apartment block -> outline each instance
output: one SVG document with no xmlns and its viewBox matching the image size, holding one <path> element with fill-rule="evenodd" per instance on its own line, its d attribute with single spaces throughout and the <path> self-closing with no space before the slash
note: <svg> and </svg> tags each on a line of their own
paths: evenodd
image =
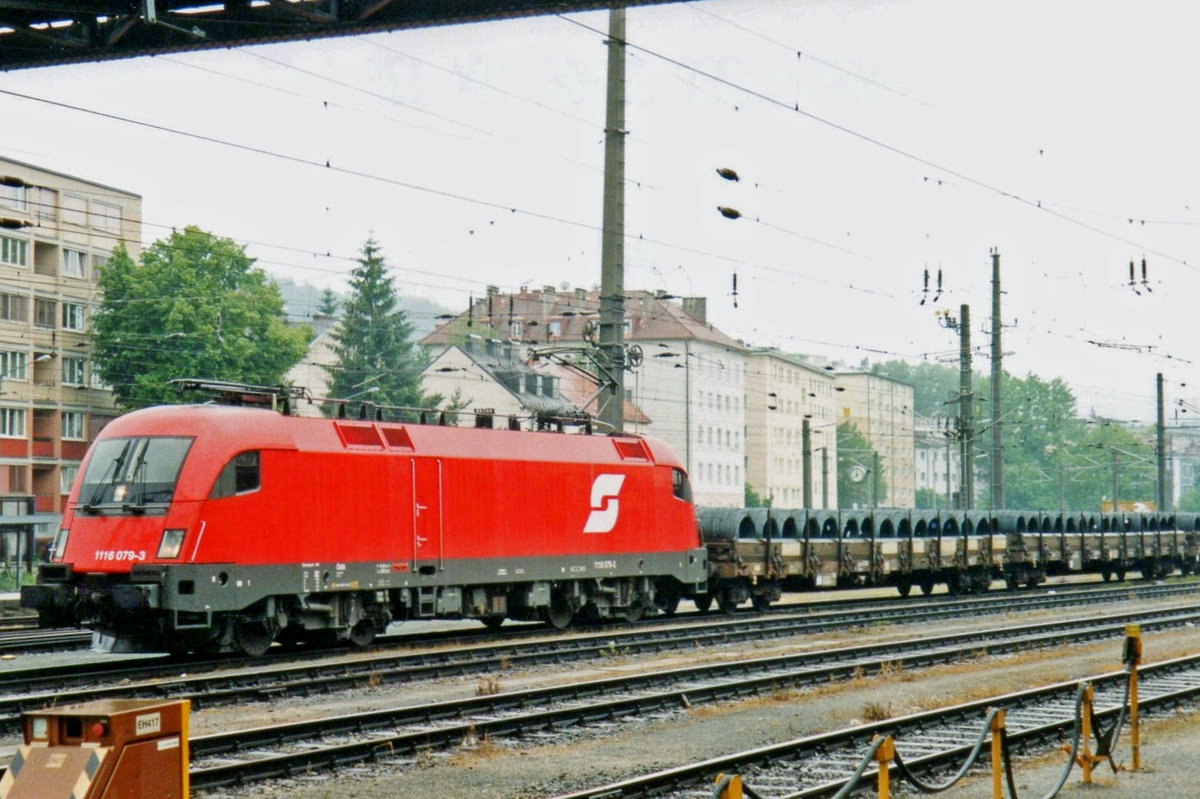
<svg viewBox="0 0 1200 799">
<path fill-rule="evenodd" d="M 135 259 L 141 252 L 141 197 L 136 194 L 6 158 L 0 158 L 0 534 L 18 522 L 36 527 L 44 536 L 52 533 L 89 442 L 116 413 L 111 392 L 99 381 L 90 361 L 89 319 L 97 303 L 97 279 L 99 270 L 121 243 Z M 5 553 L 11 553 L 12 543 L 3 543 Z"/>
</svg>

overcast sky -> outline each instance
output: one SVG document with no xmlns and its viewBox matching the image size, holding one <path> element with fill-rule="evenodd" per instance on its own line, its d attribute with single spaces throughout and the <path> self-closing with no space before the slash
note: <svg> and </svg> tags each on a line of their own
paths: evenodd
<svg viewBox="0 0 1200 799">
<path fill-rule="evenodd" d="M 1165 373 L 1172 420 L 1179 400 L 1200 405 L 1200 378 L 1184 389 L 1200 358 L 1193 314 L 1200 287 L 1200 224 L 1194 50 L 1200 7 L 1183 0 L 1138 2 L 919 0 L 716 0 L 629 10 L 626 287 L 708 297 L 709 321 L 741 340 L 858 364 L 864 357 L 957 362 L 957 335 L 939 325 L 933 311 L 970 304 L 977 371 L 986 372 L 992 247 L 1001 253 L 1007 371 L 1067 379 L 1087 412 L 1127 419 L 1153 419 L 1155 372 Z M 606 12 L 2 73 L 0 89 L 76 108 L 0 94 L 0 153 L 141 194 L 147 242 L 190 223 L 238 240 L 273 274 L 340 290 L 364 239 L 378 238 L 402 293 L 430 297 L 457 311 L 487 287 L 591 286 L 599 282 Z M 923 269 L 943 273 L 945 288 L 938 303 L 919 304 Z M 727 221 L 716 206 L 734 206 L 744 217 Z M 737 169 L 738 183 L 721 180 L 717 167 Z M 1138 261 L 1137 286 L 1129 286 L 1129 261 Z M 1141 284 L 1141 258 L 1148 259 L 1148 285 Z"/>
</svg>

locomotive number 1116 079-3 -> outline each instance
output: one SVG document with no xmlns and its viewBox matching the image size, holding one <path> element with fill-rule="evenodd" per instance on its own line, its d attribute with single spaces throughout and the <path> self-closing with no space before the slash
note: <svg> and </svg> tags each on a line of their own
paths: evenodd
<svg viewBox="0 0 1200 799">
<path fill-rule="evenodd" d="M 135 551 L 131 550 L 97 550 L 94 554 L 95 560 L 100 561 L 144 561 L 146 558 L 146 552 L 142 550 Z"/>
</svg>

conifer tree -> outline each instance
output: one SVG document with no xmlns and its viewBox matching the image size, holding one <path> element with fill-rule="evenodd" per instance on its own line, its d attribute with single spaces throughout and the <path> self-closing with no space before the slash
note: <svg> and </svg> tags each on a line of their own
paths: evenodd
<svg viewBox="0 0 1200 799">
<path fill-rule="evenodd" d="M 441 398 L 424 396 L 420 387 L 420 375 L 427 363 L 427 357 L 412 340 L 413 329 L 397 302 L 397 295 L 384 258 L 377 242 L 368 238 L 350 278 L 351 294 L 345 301 L 340 324 L 331 332 L 337 363 L 327 368 L 331 376 L 330 397 L 336 399 L 363 399 L 379 405 L 407 407 L 433 407 Z"/>
<path fill-rule="evenodd" d="M 322 294 L 318 308 L 318 313 L 327 316 L 337 316 L 339 309 L 340 301 L 332 289 L 326 288 Z"/>
</svg>

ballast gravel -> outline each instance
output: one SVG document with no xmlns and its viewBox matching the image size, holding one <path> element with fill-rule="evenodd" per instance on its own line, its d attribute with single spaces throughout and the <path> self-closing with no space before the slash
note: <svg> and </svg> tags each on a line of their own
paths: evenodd
<svg viewBox="0 0 1200 799">
<path fill-rule="evenodd" d="M 717 705 L 696 705 L 657 717 L 586 727 L 565 738 L 539 735 L 533 739 L 466 740 L 454 749 L 241 787 L 192 793 L 199 799 L 215 797 L 277 799 L 380 799 L 416 796 L 511 799 L 552 796 L 694 761 L 874 720 L 992 696 L 1051 682 L 1076 680 L 1121 668 L 1121 640 L 1007 656 L 981 655 L 967 662 L 887 675 L 865 675 L 855 680 Z M 790 640 L 724 646 L 698 653 L 612 658 L 597 663 L 496 673 L 485 678 L 461 678 L 413 686 L 387 686 L 327 697 L 200 711 L 193 716 L 192 734 L 396 705 L 467 696 L 482 692 L 613 676 L 625 671 L 661 669 L 705 659 L 737 659 L 925 634 L 924 628 L 891 625 L 849 630 L 842 635 L 805 636 Z M 1200 799 L 1193 769 L 1200 746 L 1200 713 L 1184 713 L 1143 723 L 1142 772 L 1112 774 L 1106 766 L 1096 769 L 1093 785 L 1083 786 L 1076 768 L 1061 795 L 1108 799 Z M 1018 760 L 1017 777 L 1022 797 L 1043 797 L 1058 779 L 1066 754 L 1056 752 Z M 1147 662 L 1200 652 L 1200 629 L 1149 633 L 1144 640 Z M 972 777 L 939 796 L 958 799 L 991 797 L 990 777 Z M 941 626 L 941 631 L 1017 623 L 1018 619 L 990 617 Z M 1129 763 L 1128 738 L 1118 748 L 1118 759 Z M 1104 606 L 1105 614 L 1133 609 L 1135 605 Z M 898 785 L 892 795 L 916 796 Z"/>
</svg>

